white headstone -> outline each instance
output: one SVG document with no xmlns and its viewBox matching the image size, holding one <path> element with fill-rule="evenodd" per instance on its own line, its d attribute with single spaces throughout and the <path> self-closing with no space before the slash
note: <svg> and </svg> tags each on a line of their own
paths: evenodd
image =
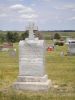
<svg viewBox="0 0 75 100">
<path fill-rule="evenodd" d="M 75 55 L 75 40 L 74 40 L 70 42 L 69 41 L 68 48 L 69 46 L 68 50 L 69 48 L 69 52 L 71 55 Z"/>
<path fill-rule="evenodd" d="M 51 85 L 50 79 L 49 81 L 47 75 L 45 75 L 45 67 L 44 69 L 45 65 L 45 61 L 44 57 L 45 59 L 44 54 L 45 52 L 44 45 L 45 47 L 44 40 L 37 40 L 39 39 L 34 37 L 33 26 L 30 26 L 29 31 L 29 38 L 28 38 L 25 40 L 19 42 L 19 74 L 17 82 L 14 83 L 14 85 L 16 89 L 29 90 L 37 90 L 35 91 L 40 90 L 48 90 L 48 89 Z"/>
<path fill-rule="evenodd" d="M 43 44 L 44 46 L 44 41 L 42 40 L 43 41 L 34 40 L 36 41 L 31 40 L 27 40 L 23 42 L 22 40 L 19 45 L 20 45 L 20 57 L 19 55 L 20 59 L 19 57 L 20 62 L 19 66 L 20 68 L 19 73 L 20 75 L 33 76 L 43 76 L 44 74 L 44 54 L 43 56 L 44 51 L 44 47 Z"/>
</svg>

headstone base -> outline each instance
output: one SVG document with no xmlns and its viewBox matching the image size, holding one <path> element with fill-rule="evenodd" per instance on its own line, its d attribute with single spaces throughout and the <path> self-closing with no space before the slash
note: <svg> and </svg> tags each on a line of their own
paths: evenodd
<svg viewBox="0 0 75 100">
<path fill-rule="evenodd" d="M 52 83 L 50 79 L 49 81 L 47 75 L 42 76 L 44 77 L 40 77 L 28 76 L 18 76 L 18 79 L 16 83 L 15 81 L 13 87 L 17 90 L 28 90 L 37 91 L 41 91 L 39 90 L 44 91 L 42 90 L 47 91 L 52 85 Z"/>
</svg>

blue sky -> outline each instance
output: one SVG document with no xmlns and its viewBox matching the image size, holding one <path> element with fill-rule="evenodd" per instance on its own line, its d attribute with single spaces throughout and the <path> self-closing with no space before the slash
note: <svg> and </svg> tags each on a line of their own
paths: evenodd
<svg viewBox="0 0 75 100">
<path fill-rule="evenodd" d="M 25 28 L 29 23 L 34 22 L 37 26 L 38 24 L 39 30 L 75 30 L 75 0 L 0 0 L 0 30 L 25 30 Z"/>
</svg>

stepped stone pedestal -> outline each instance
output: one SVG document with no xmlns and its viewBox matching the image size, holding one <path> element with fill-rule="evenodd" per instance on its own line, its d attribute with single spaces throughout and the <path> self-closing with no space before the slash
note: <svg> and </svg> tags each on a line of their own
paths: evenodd
<svg viewBox="0 0 75 100">
<path fill-rule="evenodd" d="M 42 76 L 44 77 L 40 77 L 26 76 L 18 76 L 18 78 L 17 82 L 14 83 L 15 89 L 20 90 L 27 90 L 38 91 L 42 90 L 41 91 L 45 90 L 46 92 L 52 85 L 50 80 L 48 80 L 47 75 Z"/>
<path fill-rule="evenodd" d="M 45 47 L 44 40 L 39 40 L 39 39 L 34 37 L 32 27 L 30 27 L 29 34 L 29 38 L 26 38 L 26 39 L 19 42 L 19 74 L 18 78 L 16 82 L 14 82 L 14 85 L 13 85 L 15 89 L 26 90 L 31 90 L 36 91 L 43 90 L 47 90 L 52 86 L 51 81 L 52 80 L 48 80 L 48 77 L 45 73 L 45 59 L 44 54 L 45 56 L 44 52 L 45 54 L 45 49 L 44 49 Z"/>
</svg>

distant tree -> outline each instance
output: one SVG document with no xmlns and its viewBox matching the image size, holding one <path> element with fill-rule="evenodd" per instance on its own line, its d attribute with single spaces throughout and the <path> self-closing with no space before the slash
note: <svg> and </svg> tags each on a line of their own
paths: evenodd
<svg viewBox="0 0 75 100">
<path fill-rule="evenodd" d="M 60 39 L 61 38 L 60 34 L 56 33 L 55 32 L 54 39 Z"/>
<path fill-rule="evenodd" d="M 7 42 L 14 42 L 13 39 L 13 33 L 8 31 L 6 35 L 6 38 Z"/>
<path fill-rule="evenodd" d="M 0 43 L 3 43 L 5 40 L 5 34 L 0 33 Z"/>
<path fill-rule="evenodd" d="M 14 34 L 13 32 L 13 38 L 12 36 L 13 42 L 18 42 L 19 40 L 19 35 L 16 31 Z"/>
<path fill-rule="evenodd" d="M 21 40 L 23 40 L 29 36 L 28 31 L 25 31 L 25 32 L 21 34 Z"/>
</svg>

